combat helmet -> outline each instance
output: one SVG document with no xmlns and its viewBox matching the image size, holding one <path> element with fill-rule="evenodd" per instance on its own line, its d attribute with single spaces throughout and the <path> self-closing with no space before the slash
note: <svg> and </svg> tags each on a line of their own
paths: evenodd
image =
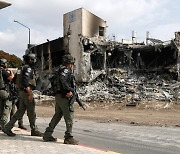
<svg viewBox="0 0 180 154">
<path fill-rule="evenodd" d="M 34 63 L 32 64 L 36 63 L 36 55 L 32 53 L 28 53 L 30 54 L 27 54 L 23 56 L 24 62 L 29 64 L 30 63 Z"/>
<path fill-rule="evenodd" d="M 7 60 L 3 58 L 1 58 L 0 61 L 0 66 L 5 67 L 6 69 L 7 65 Z"/>
<path fill-rule="evenodd" d="M 75 63 L 75 59 L 69 54 L 65 54 L 63 57 L 63 64 L 74 64 Z"/>
</svg>

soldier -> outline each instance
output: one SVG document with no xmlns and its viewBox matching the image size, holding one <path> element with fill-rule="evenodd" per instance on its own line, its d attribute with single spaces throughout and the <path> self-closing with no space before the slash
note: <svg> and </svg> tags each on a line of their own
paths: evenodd
<svg viewBox="0 0 180 154">
<path fill-rule="evenodd" d="M 70 144 L 77 145 L 78 143 L 78 141 L 73 138 L 72 131 L 73 122 L 74 112 L 72 109 L 70 112 L 69 107 L 69 101 L 70 99 L 73 95 L 74 90 L 73 79 L 72 69 L 73 67 L 74 61 L 73 57 L 69 54 L 68 54 L 63 57 L 63 62 L 64 66 L 60 66 L 59 71 L 58 78 L 59 76 L 59 83 L 57 83 L 55 89 L 57 90 L 55 94 L 56 105 L 55 106 L 55 113 L 51 120 L 49 124 L 49 127 L 46 128 L 43 138 L 44 141 L 56 141 L 57 139 L 52 136 L 54 130 L 56 126 L 59 122 L 61 119 L 63 115 L 65 120 L 66 126 L 66 130 L 64 138 L 64 144 Z"/>
<path fill-rule="evenodd" d="M 12 118 L 4 127 L 3 132 L 7 134 L 9 136 L 13 136 L 17 135 L 10 130 L 13 128 L 13 126 L 17 120 L 22 118 L 26 110 L 27 110 L 27 116 L 28 116 L 31 129 L 31 136 L 42 136 L 42 133 L 40 132 L 35 124 L 36 117 L 35 108 L 35 104 L 32 91 L 36 86 L 35 76 L 34 69 L 33 69 L 35 65 L 36 59 L 35 54 L 34 54 L 31 53 L 24 56 L 23 56 L 25 64 L 26 65 L 22 66 L 20 70 L 18 70 L 17 74 L 16 83 L 19 90 L 19 98 L 20 104 L 19 108 L 16 112 Z"/>
<path fill-rule="evenodd" d="M 12 103 L 9 99 L 8 81 L 9 83 L 14 77 L 14 76 L 13 72 L 9 69 L 7 67 L 7 60 L 5 59 L 0 59 L 0 126 L 3 128 L 5 124 L 6 124 L 10 113 L 10 108 L 11 110 Z"/>
</svg>

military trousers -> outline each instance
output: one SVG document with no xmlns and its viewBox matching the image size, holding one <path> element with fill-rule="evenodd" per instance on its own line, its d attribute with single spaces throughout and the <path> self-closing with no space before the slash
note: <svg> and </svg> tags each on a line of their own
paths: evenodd
<svg viewBox="0 0 180 154">
<path fill-rule="evenodd" d="M 12 102 L 10 101 L 9 100 L 9 93 L 5 90 L 0 90 L 0 125 L 3 126 L 5 125 L 3 124 L 6 124 L 10 114 L 10 111 L 12 106 Z"/>
<path fill-rule="evenodd" d="M 21 119 L 23 116 L 26 110 L 27 110 L 27 114 L 29 121 L 31 130 L 37 130 L 37 126 L 35 124 L 36 117 L 35 108 L 35 103 L 33 99 L 33 102 L 29 102 L 28 98 L 29 94 L 24 91 L 20 91 L 19 94 L 19 100 L 20 102 L 19 107 L 14 115 L 11 119 L 5 126 L 5 128 L 9 130 L 12 129 L 17 120 Z"/>
<path fill-rule="evenodd" d="M 19 101 L 15 103 L 12 103 L 12 108 L 10 112 L 10 120 L 11 120 L 16 111 L 16 108 L 18 111 L 19 107 Z M 23 116 L 22 118 L 18 120 L 18 125 L 23 125 Z"/>
<path fill-rule="evenodd" d="M 49 127 L 47 127 L 45 132 L 44 135 L 44 136 L 48 137 L 53 135 L 54 129 L 57 125 L 63 116 L 65 121 L 66 127 L 65 138 L 72 137 L 73 137 L 72 134 L 73 121 L 74 117 L 74 112 L 71 112 L 69 109 L 69 101 L 68 99 L 61 96 L 61 94 L 56 94 L 55 99 L 56 102 L 55 107 L 55 113 L 52 118 L 49 124 Z"/>
</svg>

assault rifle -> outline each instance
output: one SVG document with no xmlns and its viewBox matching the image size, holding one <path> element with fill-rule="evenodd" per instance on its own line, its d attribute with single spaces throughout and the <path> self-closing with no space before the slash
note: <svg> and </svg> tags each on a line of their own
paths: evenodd
<svg viewBox="0 0 180 154">
<path fill-rule="evenodd" d="M 12 101 L 13 104 L 17 104 L 15 103 L 17 102 L 19 98 L 18 94 L 18 90 L 15 84 L 11 81 L 12 82 L 8 83 L 9 91 L 9 100 Z"/>
<path fill-rule="evenodd" d="M 85 106 L 84 108 L 85 104 L 82 103 L 79 98 L 78 94 L 76 90 L 75 79 L 74 75 L 72 78 L 73 78 L 73 82 L 74 88 L 73 96 L 70 98 L 69 103 L 69 107 L 70 111 L 73 111 L 73 109 L 71 108 L 75 101 L 79 104 L 79 106 L 83 108 L 85 111 Z"/>
<path fill-rule="evenodd" d="M 83 104 L 80 100 L 78 95 L 76 91 L 72 93 L 74 94 L 73 95 L 70 99 L 69 103 L 70 109 L 69 107 L 70 111 L 73 111 L 73 109 L 71 108 L 75 101 L 79 104 L 79 106 L 83 108 L 85 111 L 85 106 L 84 108 L 85 104 Z"/>
</svg>

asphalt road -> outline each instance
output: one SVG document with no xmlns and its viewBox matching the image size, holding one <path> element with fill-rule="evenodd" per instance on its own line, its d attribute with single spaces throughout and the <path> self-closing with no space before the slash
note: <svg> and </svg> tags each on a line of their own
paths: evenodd
<svg viewBox="0 0 180 154">
<path fill-rule="evenodd" d="M 163 127 L 141 126 L 124 125 L 109 123 L 99 123 L 90 121 L 80 120 L 75 120 L 74 125 L 73 133 L 75 138 L 79 140 L 81 144 L 92 147 L 104 150 L 108 150 L 124 154 L 180 154 L 180 127 Z M 63 120 L 62 120 L 55 129 L 54 136 L 56 137 L 63 138 L 64 133 L 65 129 L 65 124 Z M 42 118 L 38 117 L 37 124 L 40 130 L 43 132 L 48 125 L 50 118 Z"/>
</svg>

